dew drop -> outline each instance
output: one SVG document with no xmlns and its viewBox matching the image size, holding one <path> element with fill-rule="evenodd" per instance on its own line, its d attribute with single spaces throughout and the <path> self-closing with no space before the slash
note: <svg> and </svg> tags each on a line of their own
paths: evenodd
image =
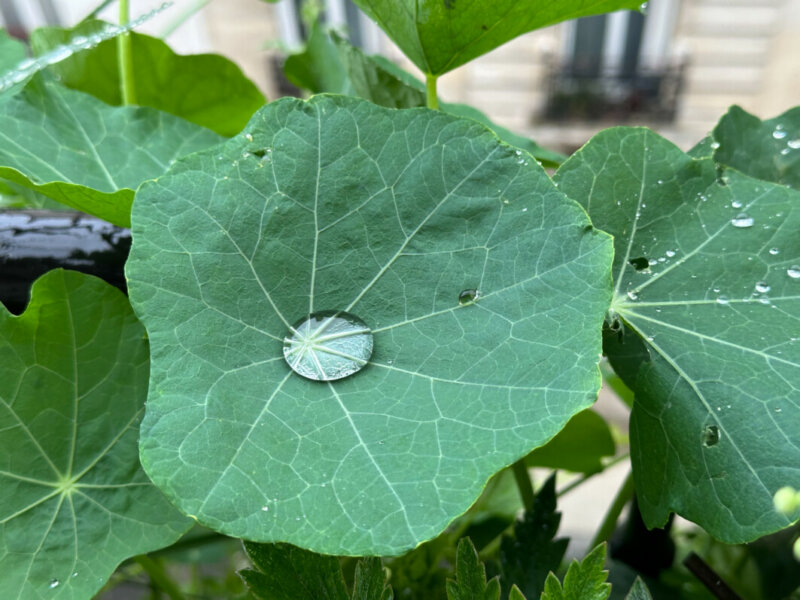
<svg viewBox="0 0 800 600">
<path fill-rule="evenodd" d="M 52 589 L 57 587 L 60 585 L 60 581 L 59 580 L 55 578 L 50 581 L 49 586 Z"/>
<path fill-rule="evenodd" d="M 634 291 L 631 290 L 626 293 L 627 296 L 630 300 L 635 301 L 638 299 L 638 294 Z"/>
<path fill-rule="evenodd" d="M 76 577 L 78 576 L 78 572 L 76 571 L 72 573 L 72 577 Z"/>
<path fill-rule="evenodd" d="M 716 300 L 717 303 L 721 305 L 727 305 L 729 304 L 729 300 L 726 296 L 722 295 L 724 296 L 719 296 Z"/>
<path fill-rule="evenodd" d="M 459 293 L 458 300 L 458 304 L 462 306 L 468 305 L 474 303 L 480 296 L 479 290 L 475 289 L 465 289 Z"/>
<path fill-rule="evenodd" d="M 794 265 L 787 270 L 787 274 L 790 278 L 795 279 L 800 279 L 800 266 L 796 265 Z"/>
<path fill-rule="evenodd" d="M 719 148 L 720 147 L 720 143 L 716 141 L 715 141 L 710 144 L 710 147 L 715 150 Z"/>
<path fill-rule="evenodd" d="M 741 201 L 735 200 L 731 202 L 731 206 L 734 208 L 741 208 L 743 204 L 742 203 Z"/>
<path fill-rule="evenodd" d="M 720 435 L 719 428 L 715 425 L 711 425 L 705 427 L 702 433 L 702 437 L 703 445 L 707 447 L 711 447 L 715 445 L 719 442 L 721 436 Z"/>
<path fill-rule="evenodd" d="M 676 254 L 676 252 L 672 250 L 667 250 L 665 253 L 665 255 L 669 258 L 671 258 L 675 256 Z"/>
<path fill-rule="evenodd" d="M 283 352 L 287 364 L 298 374 L 311 380 L 324 381 L 334 381 L 356 373 L 366 365 L 373 352 L 373 336 L 366 324 L 356 316 L 340 311 L 320 311 L 312 314 L 296 323 L 284 340 Z"/>
<path fill-rule="evenodd" d="M 775 255 L 779 254 L 779 249 L 775 247 L 769 249 L 769 254 L 774 256 Z"/>
<path fill-rule="evenodd" d="M 269 511 L 269 507 L 266 505 L 261 507 L 261 511 L 265 512 Z"/>
<path fill-rule="evenodd" d="M 645 2 L 639 5 L 639 12 L 645 15 L 647 14 L 648 6 L 648 2 Z"/>
<path fill-rule="evenodd" d="M 800 138 L 796 139 L 794 139 L 787 142 L 787 146 L 792 149 L 800 149 Z"/>
<path fill-rule="evenodd" d="M 252 142 L 253 141 L 253 137 L 252 134 L 248 133 L 246 135 L 245 133 L 245 138 L 248 142 Z"/>
<path fill-rule="evenodd" d="M 772 287 L 765 282 L 757 282 L 755 286 L 755 288 L 756 292 L 761 293 L 766 293 L 770 291 Z"/>
<path fill-rule="evenodd" d="M 731 224 L 735 227 L 740 228 L 747 228 L 751 227 L 754 223 L 754 218 L 750 217 L 744 213 L 741 213 L 731 220 Z"/>
<path fill-rule="evenodd" d="M 782 139 L 786 137 L 787 136 L 787 132 L 782 130 L 779 125 L 772 133 L 772 137 L 775 139 Z"/>
</svg>

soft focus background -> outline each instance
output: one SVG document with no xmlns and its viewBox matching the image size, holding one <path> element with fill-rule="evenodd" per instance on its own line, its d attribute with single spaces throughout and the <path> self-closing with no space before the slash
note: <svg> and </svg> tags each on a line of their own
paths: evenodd
<svg viewBox="0 0 800 600">
<path fill-rule="evenodd" d="M 616 123 L 649 125 L 685 149 L 690 147 L 708 132 L 730 104 L 736 103 L 762 118 L 774 117 L 800 100 L 800 0 L 651 0 L 644 15 L 625 11 L 566 23 L 523 36 L 440 79 L 440 95 L 447 101 L 469 103 L 485 111 L 495 122 L 536 139 L 540 144 L 568 152 L 582 145 L 595 131 Z M 160 35 L 173 29 L 166 39 L 181 53 L 219 52 L 235 60 L 271 99 L 291 92 L 279 69 L 285 51 L 302 46 L 304 30 L 300 16 L 302 0 L 281 0 L 275 5 L 256 0 L 176 0 L 173 5 L 141 28 L 143 32 Z M 100 0 L 0 0 L 0 21 L 18 37 L 42 24 L 73 25 L 96 7 Z M 324 7 L 326 22 L 346 28 L 354 42 L 372 53 L 381 53 L 411 68 L 387 37 L 348 0 L 316 0 Z M 133 18 L 161 4 L 163 0 L 131 0 Z M 116 2 L 100 13 L 108 20 L 116 20 Z"/>
</svg>

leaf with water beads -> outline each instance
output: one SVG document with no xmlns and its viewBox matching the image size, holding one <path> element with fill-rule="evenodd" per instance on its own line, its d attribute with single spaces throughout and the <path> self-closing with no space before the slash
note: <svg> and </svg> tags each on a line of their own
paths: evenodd
<svg viewBox="0 0 800 600">
<path fill-rule="evenodd" d="M 781 485 L 800 485 L 800 277 L 794 277 L 800 258 L 800 194 L 790 188 L 750 178 L 728 168 L 718 181 L 717 166 L 712 159 L 693 160 L 669 142 L 646 129 L 616 128 L 600 133 L 563 165 L 554 178 L 563 192 L 582 201 L 597 226 L 615 235 L 615 293 L 609 318 L 616 332 L 608 331 L 604 348 L 616 370 L 636 393 L 631 422 L 632 458 L 640 507 L 648 526 L 662 526 L 671 510 L 701 525 L 718 539 L 733 543 L 751 540 L 789 525 L 800 513 L 788 518 L 772 510 L 772 495 Z"/>
<path fill-rule="evenodd" d="M 188 513 L 217 530 L 255 541 L 284 541 L 329 554 L 397 555 L 436 535 L 475 501 L 489 476 L 554 436 L 574 413 L 594 402 L 598 383 L 599 328 L 609 300 L 609 238 L 591 228 L 583 210 L 558 191 L 538 164 L 520 164 L 515 151 L 479 124 L 426 109 L 388 110 L 354 98 L 321 95 L 307 101 L 280 99 L 258 112 L 242 134 L 216 148 L 179 160 L 169 173 L 139 190 L 133 217 L 133 246 L 126 270 L 132 299 L 148 330 L 152 350 L 151 389 L 141 440 L 141 460 L 154 481 Z M 334 333 L 329 318 L 344 318 L 343 328 Z M 476 290 L 471 302 L 459 302 L 463 290 Z"/>
</svg>

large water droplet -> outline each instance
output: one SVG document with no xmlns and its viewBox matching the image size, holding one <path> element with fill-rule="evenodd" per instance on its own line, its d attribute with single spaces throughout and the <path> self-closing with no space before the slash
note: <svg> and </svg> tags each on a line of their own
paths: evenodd
<svg viewBox="0 0 800 600">
<path fill-rule="evenodd" d="M 800 266 L 796 265 L 794 265 L 787 270 L 787 274 L 790 278 L 795 279 L 800 279 Z"/>
<path fill-rule="evenodd" d="M 461 291 L 458 297 L 458 303 L 463 306 L 471 304 L 475 302 L 480 296 L 479 290 L 475 289 L 466 289 Z"/>
<path fill-rule="evenodd" d="M 744 213 L 741 213 L 731 220 L 731 224 L 735 227 L 740 228 L 746 228 L 751 227 L 754 223 L 754 219 Z"/>
<path fill-rule="evenodd" d="M 721 436 L 720 435 L 719 428 L 715 425 L 711 425 L 705 427 L 702 433 L 702 441 L 705 447 L 710 447 L 716 445 L 719 441 Z"/>
<path fill-rule="evenodd" d="M 367 325 L 356 316 L 340 311 L 322 311 L 313 314 L 295 324 L 289 334 L 285 337 L 283 350 L 286 361 L 295 372 L 306 378 L 319 381 L 331 381 L 341 379 L 357 372 L 366 365 L 373 351 L 373 336 Z"/>
<path fill-rule="evenodd" d="M 775 139 L 782 139 L 786 137 L 788 133 L 778 126 L 772 133 L 772 137 Z"/>
<path fill-rule="evenodd" d="M 796 139 L 794 139 L 788 142 L 787 141 L 787 146 L 792 149 L 800 149 L 800 138 Z"/>
</svg>

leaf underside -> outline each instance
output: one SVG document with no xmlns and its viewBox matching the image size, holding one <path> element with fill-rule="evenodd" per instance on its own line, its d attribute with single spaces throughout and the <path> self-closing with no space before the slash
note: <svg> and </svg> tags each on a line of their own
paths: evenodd
<svg viewBox="0 0 800 600">
<path fill-rule="evenodd" d="M 138 425 L 142 416 L 147 385 L 148 353 L 143 328 L 136 320 L 124 295 L 99 279 L 72 271 L 51 271 L 33 283 L 32 300 L 21 317 L 11 316 L 0 304 L 0 524 L 0 597 L 7 599 L 84 599 L 96 593 L 123 559 L 173 543 L 192 523 L 175 511 L 142 471 L 138 459 Z"/>
<path fill-rule="evenodd" d="M 582 210 L 556 190 L 542 169 L 476 123 L 424 109 L 391 111 L 351 97 L 317 96 L 307 102 L 283 99 L 260 110 L 242 134 L 225 144 L 178 162 L 168 175 L 141 188 L 133 213 L 133 249 L 126 269 L 132 301 L 148 330 L 153 355 L 150 394 L 141 440 L 141 459 L 149 475 L 187 514 L 224 533 L 259 541 L 284 541 L 329 554 L 388 555 L 401 553 L 436 535 L 472 504 L 491 475 L 554 436 L 572 415 L 595 401 L 598 385 L 599 327 L 609 299 L 609 238 L 591 228 Z M 375 347 L 367 365 L 356 374 L 335 382 L 313 382 L 294 373 L 283 359 L 282 343 L 292 324 L 319 310 L 346 310 L 371 327 Z M 459 305 L 459 294 L 467 288 L 481 291 L 476 302 Z"/>
<path fill-rule="evenodd" d="M 718 181 L 716 164 L 710 159 L 695 160 L 647 129 L 617 128 L 600 133 L 561 167 L 555 177 L 560 189 L 586 206 L 596 226 L 615 235 L 615 293 L 611 313 L 620 319 L 622 327 L 606 336 L 605 350 L 615 369 L 636 393 L 631 422 L 632 459 L 640 508 L 649 527 L 662 526 L 672 510 L 699 524 L 717 538 L 730 543 L 746 542 L 784 527 L 800 516 L 800 511 L 787 518 L 773 510 L 772 495 L 782 485 L 800 486 L 800 266 L 800 194 L 788 188 L 750 178 L 728 168 Z"/>
</svg>

